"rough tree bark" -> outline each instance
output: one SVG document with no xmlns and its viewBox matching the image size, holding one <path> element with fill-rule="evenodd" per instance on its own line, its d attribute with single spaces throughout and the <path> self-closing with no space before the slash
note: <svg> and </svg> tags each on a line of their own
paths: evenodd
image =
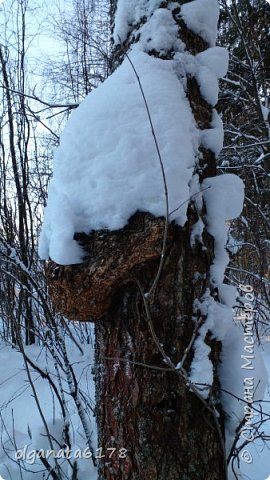
<svg viewBox="0 0 270 480">
<path fill-rule="evenodd" d="M 204 402 L 196 396 L 183 377 L 164 361 L 163 351 L 176 366 L 182 358 L 194 334 L 194 320 L 193 301 L 203 295 L 207 288 L 211 288 L 209 280 L 209 268 L 213 259 L 213 239 L 207 232 L 203 233 L 204 246 L 197 244 L 191 248 L 190 241 L 192 227 L 198 219 L 198 213 L 191 202 L 188 209 L 188 220 L 183 228 L 173 224 L 169 224 L 164 266 L 154 294 L 150 299 L 144 295 L 151 287 L 158 271 L 163 235 L 164 219 L 157 219 L 146 213 L 137 213 L 131 218 L 128 226 L 117 232 L 95 232 L 88 236 L 78 233 L 76 238 L 91 254 L 82 265 L 63 267 L 50 263 L 48 267 L 48 275 L 52 297 L 57 308 L 71 318 L 96 319 L 96 408 L 99 444 L 104 455 L 99 464 L 99 480 L 226 480 L 223 443 L 223 416 L 219 398 L 219 382 L 217 372 L 221 348 L 220 343 L 207 334 L 205 340 L 211 348 L 211 357 L 215 374 L 210 400 Z M 187 84 L 187 95 L 199 130 L 209 128 L 213 110 L 202 97 L 195 78 L 189 77 Z M 179 27 L 180 36 L 193 56 L 209 47 L 204 40 L 187 29 L 179 14 L 182 2 L 162 1 L 159 6 L 166 9 L 170 3 L 174 4 L 173 15 Z M 196 170 L 200 180 L 216 174 L 214 153 L 201 148 L 201 158 Z M 115 50 L 113 60 L 114 67 L 122 61 L 125 52 L 134 38 L 131 32 L 126 42 Z M 192 348 L 185 358 L 183 366 L 188 374 L 193 356 Z M 122 459 L 119 453 L 121 447 L 127 450 Z M 109 447 L 118 449 L 111 457 Z M 112 1 L 112 12 L 115 12 L 116 1 Z M 164 59 L 172 58 L 173 52 L 169 52 Z M 151 51 L 151 55 L 160 56 L 159 52 Z M 212 290 L 212 295 L 217 297 L 217 292 Z M 220 413 L 218 422 L 215 411 Z M 80 296 L 73 295 L 80 290 Z"/>
</svg>

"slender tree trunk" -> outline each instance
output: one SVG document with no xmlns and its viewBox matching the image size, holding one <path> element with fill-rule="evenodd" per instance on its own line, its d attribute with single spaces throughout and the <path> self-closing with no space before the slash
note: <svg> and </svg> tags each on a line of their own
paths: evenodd
<svg viewBox="0 0 270 480">
<path fill-rule="evenodd" d="M 18 242 L 20 249 L 20 254 L 23 264 L 28 268 L 32 260 L 29 254 L 29 243 L 33 241 L 33 233 L 31 229 L 31 237 L 29 230 L 29 222 L 28 213 L 31 218 L 30 207 L 28 193 L 28 180 L 27 176 L 28 168 L 28 156 L 29 128 L 23 96 L 20 99 L 20 111 L 21 115 L 18 123 L 13 107 L 13 103 L 8 66 L 8 61 L 3 47 L 0 45 L 0 62 L 7 105 L 7 112 L 9 132 L 9 145 L 11 161 L 16 191 L 18 211 Z M 24 288 L 20 290 L 18 305 L 18 319 L 25 326 L 25 340 L 27 345 L 35 343 L 34 325 L 34 321 L 30 295 L 31 287 L 26 273 L 22 272 L 19 275 L 19 279 Z M 19 64 L 21 79 L 21 91 L 24 92 L 24 77 L 25 73 L 24 60 L 24 43 L 22 43 L 19 60 Z M 25 36 L 25 24 L 23 23 L 23 35 L 22 42 L 24 42 Z M 23 14 L 23 22 L 26 20 Z"/>
</svg>

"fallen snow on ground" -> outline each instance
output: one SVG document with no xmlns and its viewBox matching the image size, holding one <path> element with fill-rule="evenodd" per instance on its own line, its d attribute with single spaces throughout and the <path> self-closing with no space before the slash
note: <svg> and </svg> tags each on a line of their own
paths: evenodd
<svg viewBox="0 0 270 480">
<path fill-rule="evenodd" d="M 33 460 L 33 451 L 42 449 L 50 450 L 43 422 L 39 413 L 25 369 L 24 362 L 22 354 L 1 342 L 0 349 L 0 382 L 1 388 L 0 411 L 1 442 L 0 449 L 0 475 L 6 480 L 42 480 L 47 477 L 46 470 L 38 458 Z M 62 432 L 63 426 L 63 420 L 59 404 L 46 379 L 42 379 L 40 375 L 30 367 L 30 372 L 39 401 L 49 429 L 60 444 L 53 442 L 55 452 L 60 452 L 63 444 Z M 93 354 L 90 345 L 85 345 L 84 354 L 80 354 L 74 344 L 68 341 L 68 349 L 71 363 L 73 364 L 76 375 L 79 380 L 79 386 L 86 395 L 91 403 L 94 399 L 94 385 L 91 373 L 91 365 L 93 365 Z M 87 447 L 85 438 L 74 402 L 70 395 L 66 394 L 71 428 L 72 451 L 84 452 Z M 57 385 L 57 381 L 53 361 L 50 355 L 45 349 L 38 346 L 25 347 L 26 354 L 45 371 L 50 372 L 53 380 Z M 79 472 L 78 480 L 96 480 L 97 475 L 91 459 L 78 459 Z M 94 447 L 96 449 L 96 432 L 95 421 L 93 417 L 88 419 Z M 66 462 L 61 461 L 63 469 L 63 480 L 71 480 L 71 471 Z M 16 451 L 25 450 L 26 461 L 16 461 Z M 64 389 L 67 393 L 68 387 L 64 374 L 62 378 Z M 53 465 L 53 459 L 51 455 L 47 460 Z"/>
<path fill-rule="evenodd" d="M 19 352 L 2 343 L 0 347 L 0 374 L 1 396 L 0 408 L 1 436 L 0 459 L 0 474 L 4 480 L 43 480 L 42 465 L 38 464 L 34 465 L 28 464 L 28 472 L 22 470 L 21 475 L 18 463 L 14 462 L 15 458 L 15 451 L 27 445 L 29 453 L 31 449 L 49 448 L 44 433 L 44 429 L 27 377 L 22 356 Z M 42 379 L 31 369 L 32 376 L 37 393 L 50 430 L 61 440 L 61 432 L 62 422 L 60 410 L 55 399 L 53 400 L 52 393 L 46 380 Z M 265 480 L 269 474 L 269 454 L 267 446 L 258 439 L 248 445 L 248 449 L 253 460 L 249 465 L 240 459 L 240 470 L 244 475 L 244 479 Z M 84 353 L 82 357 L 71 343 L 68 347 L 71 361 L 74 365 L 77 375 L 80 380 L 79 386 L 90 398 L 94 399 L 94 387 L 91 369 L 93 362 L 93 354 L 89 345 L 84 346 Z M 69 399 L 69 409 L 71 413 L 72 437 L 80 450 L 84 449 L 86 445 L 77 412 Z M 54 369 L 53 364 L 49 356 L 38 346 L 26 347 L 26 353 L 41 367 L 53 373 Z M 78 480 L 97 480 L 97 474 L 90 460 L 79 460 L 79 469 Z M 227 354 L 236 357 L 236 364 L 241 365 L 240 350 L 241 340 L 237 334 L 236 336 L 227 340 Z M 263 355 L 268 372 L 270 375 L 270 342 L 265 342 L 263 349 Z M 96 447 L 96 434 L 95 419 L 91 418 L 91 424 L 95 449 Z M 235 382 L 234 394 L 242 394 L 242 382 Z M 244 402 L 234 402 L 239 416 L 240 408 L 243 414 Z M 270 435 L 270 422 L 261 426 L 264 433 Z M 270 387 L 269 382 L 264 398 L 265 402 L 270 402 Z M 265 412 L 270 414 L 270 403 L 265 403 L 261 405 Z M 71 480 L 71 476 L 66 469 L 67 480 Z M 236 480 L 231 473 L 230 480 Z M 13 444 L 16 440 L 16 448 Z M 64 381 L 65 390 L 67 388 Z M 259 408 L 259 404 L 255 405 Z"/>
<path fill-rule="evenodd" d="M 265 442 L 259 438 L 247 443 L 240 455 L 239 469 L 235 461 L 234 468 L 237 473 L 237 480 L 267 480 L 270 475 L 269 448 L 269 439 Z M 253 407 L 257 409 L 253 418 L 255 425 L 262 418 L 264 423 L 261 426 L 258 433 L 262 433 L 269 438 L 270 434 L 270 420 L 269 422 L 270 411 L 270 342 L 265 341 L 259 351 L 262 356 L 265 367 L 263 365 L 262 369 L 266 368 L 268 377 L 267 384 L 264 394 L 262 392 L 261 385 L 259 384 L 260 376 L 254 375 L 255 385 L 257 386 L 256 397 L 264 402 L 255 402 Z M 228 351 L 228 355 L 238 356 L 240 346 L 236 343 L 237 339 L 231 339 L 226 343 L 231 345 Z M 244 407 L 244 402 L 234 402 L 235 408 L 230 411 L 231 415 L 235 414 L 235 418 L 239 418 L 240 409 L 242 410 L 241 414 L 243 415 Z M 229 480 L 236 480 L 230 465 L 229 470 Z M 241 387 L 241 383 L 237 382 L 234 387 L 233 392 L 237 393 Z M 244 438 L 241 438 L 238 445 L 243 444 Z M 243 336 L 240 340 L 240 345 L 243 345 Z M 250 375 L 254 374 L 254 370 L 252 370 Z M 258 351 L 256 348 L 255 359 Z M 234 346 L 237 348 L 233 351 Z M 259 360 L 260 364 L 261 369 L 261 360 Z M 261 410 L 263 414 L 261 418 Z"/>
</svg>

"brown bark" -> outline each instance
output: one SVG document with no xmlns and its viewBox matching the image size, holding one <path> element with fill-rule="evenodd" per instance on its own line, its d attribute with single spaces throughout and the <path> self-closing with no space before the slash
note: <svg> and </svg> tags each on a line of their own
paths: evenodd
<svg viewBox="0 0 270 480">
<path fill-rule="evenodd" d="M 162 246 L 165 219 L 155 217 L 150 214 L 137 213 L 121 231 L 100 230 L 88 235 L 78 232 L 75 237 L 84 249 L 86 254 L 85 263 L 76 265 L 64 266 L 57 265 L 53 262 L 49 262 L 46 268 L 50 295 L 54 304 L 55 309 L 73 320 L 86 321 L 96 321 L 106 314 L 110 306 L 114 292 L 121 286 L 129 283 L 132 279 L 134 269 L 148 261 L 159 258 Z M 170 225 L 167 240 L 167 249 L 172 241 L 172 229 Z"/>
<path fill-rule="evenodd" d="M 211 414 L 188 388 L 176 372 L 147 368 L 151 366 L 167 368 L 152 337 L 145 313 L 142 296 L 135 281 L 117 293 L 106 317 L 96 325 L 97 395 L 97 416 L 99 424 L 99 443 L 105 456 L 100 463 L 100 479 L 113 480 L 211 480 L 221 480 L 225 478 L 223 452 L 218 433 Z M 189 228 L 182 229 L 174 225 L 174 239 L 167 256 L 163 273 L 151 309 L 152 322 L 156 333 L 166 353 L 176 365 L 180 361 L 193 333 L 194 325 L 192 318 L 192 300 L 204 292 L 206 281 L 194 282 L 194 272 L 207 273 L 208 254 L 199 247 L 191 251 L 189 243 Z M 158 261 L 152 261 L 136 272 L 136 278 L 142 285 L 144 292 L 148 291 L 158 267 Z M 220 351 L 218 343 L 212 341 L 214 360 L 216 364 Z M 120 459 L 118 453 L 121 448 L 127 449 L 127 458 Z M 184 366 L 188 371 L 192 358 L 191 353 Z M 109 455 L 112 447 L 117 449 L 110 460 Z M 140 362 L 146 366 L 138 365 L 131 362 Z M 219 388 L 217 380 L 213 389 Z"/>
</svg>

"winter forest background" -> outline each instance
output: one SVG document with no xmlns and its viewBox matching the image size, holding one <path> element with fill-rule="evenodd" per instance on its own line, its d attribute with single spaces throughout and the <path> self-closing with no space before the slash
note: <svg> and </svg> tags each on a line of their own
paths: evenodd
<svg viewBox="0 0 270 480">
<path fill-rule="evenodd" d="M 46 264 L 38 255 L 38 243 L 43 221 L 43 211 L 47 204 L 48 185 L 52 176 L 54 153 L 67 121 L 85 97 L 95 90 L 114 71 L 111 32 L 112 2 L 105 0 L 72 0 L 47 2 L 36 0 L 4 0 L 0 5 L 0 314 L 0 429 L 0 474 L 5 480 L 58 479 L 96 480 L 98 459 L 93 454 L 99 449 L 95 421 L 95 387 L 94 328 L 92 323 L 71 321 L 56 312 L 49 296 L 45 272 Z M 268 372 L 270 368 L 270 338 L 269 321 L 270 299 L 270 225 L 269 212 L 270 190 L 270 148 L 269 107 L 270 71 L 270 5 L 263 0 L 220 0 L 217 44 L 229 50 L 229 67 L 227 75 L 219 81 L 219 98 L 216 108 L 224 123 L 224 146 L 218 157 L 218 174 L 236 174 L 245 182 L 245 198 L 243 211 L 237 219 L 229 222 L 227 249 L 230 254 L 230 262 L 225 274 L 225 283 L 238 288 L 240 284 L 252 286 L 255 296 L 253 307 L 255 312 L 254 335 Z M 267 384 L 264 397 L 255 400 L 256 414 L 252 420 L 252 442 L 245 441 L 241 435 L 241 419 L 236 415 L 233 446 L 230 452 L 230 478 L 265 480 L 270 473 L 269 449 L 270 427 L 269 388 Z M 29 453 L 45 449 L 63 451 L 68 448 L 92 454 L 92 458 L 45 458 Z M 242 387 L 235 384 L 227 397 L 235 400 L 231 408 L 243 408 Z M 237 318 L 241 311 L 241 300 L 231 305 Z M 252 461 L 240 456 L 248 445 Z M 17 454 L 25 445 L 27 449 L 22 456 Z"/>
</svg>

